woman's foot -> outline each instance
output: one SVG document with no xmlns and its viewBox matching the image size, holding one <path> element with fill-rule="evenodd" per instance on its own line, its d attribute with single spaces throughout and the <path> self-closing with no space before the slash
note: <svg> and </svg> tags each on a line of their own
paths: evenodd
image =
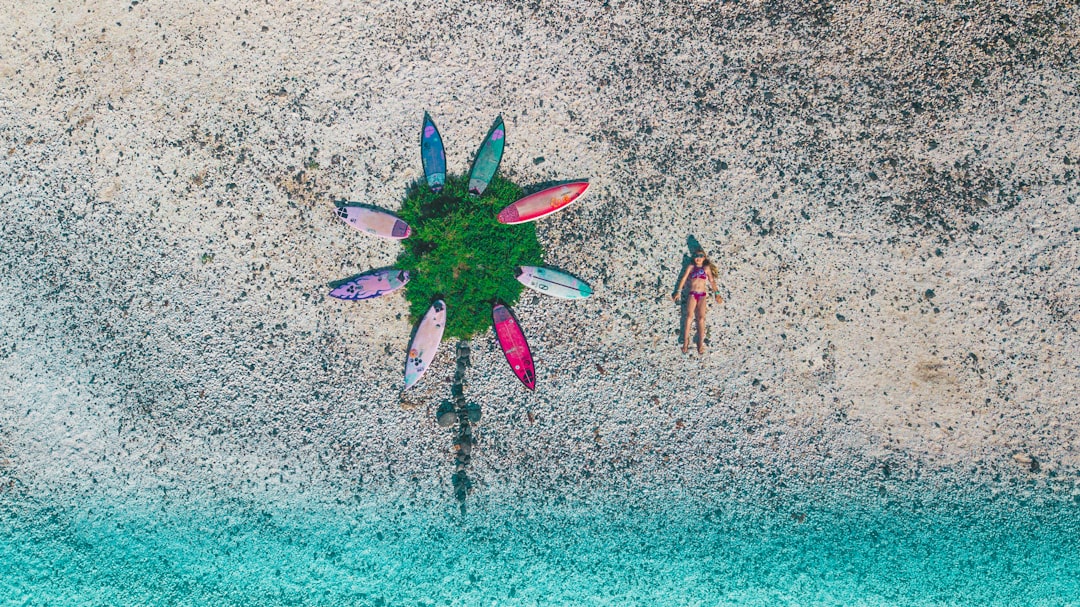
<svg viewBox="0 0 1080 607">
<path fill-rule="evenodd" d="M 704 345 L 699 345 L 697 349 L 699 355 L 703 355 L 707 352 Z"/>
<path fill-rule="evenodd" d="M 681 350 L 684 355 L 689 353 L 689 344 L 684 344 L 681 349 Z"/>
</svg>

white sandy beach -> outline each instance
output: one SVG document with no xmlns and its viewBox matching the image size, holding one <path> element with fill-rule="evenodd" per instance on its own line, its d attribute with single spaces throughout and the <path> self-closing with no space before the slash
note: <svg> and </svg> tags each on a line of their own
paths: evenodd
<svg viewBox="0 0 1080 607">
<path fill-rule="evenodd" d="M 351 231 L 334 216 L 333 200 L 348 199 L 395 209 L 421 170 L 417 135 L 424 110 L 440 125 L 451 172 L 464 173 L 495 115 L 506 119 L 508 145 L 500 172 L 526 187 L 554 179 L 589 178 L 592 192 L 579 203 L 537 225 L 549 262 L 592 283 L 598 294 L 579 304 L 524 293 L 515 308 L 537 357 L 538 391 L 524 392 L 488 333 L 475 339 L 465 393 L 485 408 L 470 473 L 480 492 L 677 491 L 704 498 L 734 482 L 852 485 L 917 478 L 1080 496 L 1080 270 L 1078 13 L 1070 3 L 627 3 L 145 3 L 4 3 L 0 19 L 0 481 L 29 495 L 316 496 L 332 499 L 380 489 L 450 497 L 451 431 L 436 427 L 433 410 L 450 391 L 452 348 L 446 347 L 418 388 L 401 398 L 402 366 L 410 328 L 402 295 L 355 303 L 328 299 L 326 282 L 394 261 L 400 245 Z M 727 302 L 709 313 L 709 354 L 703 359 L 678 352 L 678 309 L 669 301 L 691 235 L 715 256 Z"/>
</svg>

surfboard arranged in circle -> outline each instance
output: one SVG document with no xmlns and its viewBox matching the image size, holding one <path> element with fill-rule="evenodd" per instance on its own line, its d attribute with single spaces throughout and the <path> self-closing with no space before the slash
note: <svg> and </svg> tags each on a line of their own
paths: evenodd
<svg viewBox="0 0 1080 607">
<path fill-rule="evenodd" d="M 565 272 L 556 269 L 533 266 L 520 266 L 516 273 L 517 280 L 527 287 L 544 294 L 563 299 L 585 299 L 593 294 L 592 288 L 585 282 Z"/>
<path fill-rule="evenodd" d="M 492 308 L 493 322 L 497 338 L 507 360 L 513 371 L 520 381 L 530 390 L 534 390 L 536 379 L 534 364 L 528 344 L 520 327 L 509 308 L 501 304 L 497 304 Z"/>
<path fill-rule="evenodd" d="M 423 168 L 428 185 L 432 191 L 437 193 L 442 190 L 445 182 L 446 164 L 444 146 L 439 132 L 429 114 L 425 112 L 421 134 L 421 152 Z"/>
<path fill-rule="evenodd" d="M 470 173 L 468 189 L 470 195 L 479 196 L 483 194 L 496 173 L 502 158 L 505 142 L 505 127 L 500 115 L 495 121 L 476 154 Z"/>
<path fill-rule="evenodd" d="M 498 215 L 498 222 L 505 224 L 518 224 L 533 221 L 559 211 L 580 198 L 585 192 L 589 184 L 586 180 L 560 185 L 545 189 L 525 197 L 504 208 Z"/>
<path fill-rule="evenodd" d="M 388 212 L 364 206 L 346 204 L 338 206 L 337 215 L 345 222 L 356 229 L 369 234 L 388 239 L 400 240 L 408 237 L 411 233 L 411 228 L 405 221 Z"/>
<path fill-rule="evenodd" d="M 357 275 L 331 283 L 330 296 L 345 300 L 360 300 L 371 299 L 394 291 L 405 285 L 411 279 L 408 271 L 393 269 L 382 269 Z"/>
<path fill-rule="evenodd" d="M 416 384 L 428 368 L 435 356 L 440 345 L 445 327 L 446 313 L 445 303 L 441 300 L 437 300 L 433 303 L 420 322 L 410 344 L 405 369 L 405 390 Z"/>
</svg>

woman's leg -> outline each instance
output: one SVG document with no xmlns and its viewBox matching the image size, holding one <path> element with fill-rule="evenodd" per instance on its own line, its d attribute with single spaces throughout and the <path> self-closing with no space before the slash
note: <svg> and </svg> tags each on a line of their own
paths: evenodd
<svg viewBox="0 0 1080 607">
<path fill-rule="evenodd" d="M 683 354 L 688 351 L 691 340 L 691 327 L 692 321 L 695 317 L 695 309 L 698 303 L 698 299 L 689 293 L 687 301 L 687 311 L 684 326 L 684 342 L 682 348 Z"/>
<path fill-rule="evenodd" d="M 698 350 L 699 354 L 703 354 L 705 350 L 705 347 L 704 343 L 706 334 L 706 328 L 705 321 L 707 309 L 707 302 L 708 296 L 701 298 L 696 307 L 696 314 L 698 334 Z"/>
</svg>

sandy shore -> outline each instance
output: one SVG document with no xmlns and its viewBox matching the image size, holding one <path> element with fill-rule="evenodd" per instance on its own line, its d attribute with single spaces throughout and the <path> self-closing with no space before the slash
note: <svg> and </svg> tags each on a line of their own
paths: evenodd
<svg viewBox="0 0 1080 607">
<path fill-rule="evenodd" d="M 0 22 L 0 206 L 0 476 L 27 494 L 332 495 L 389 489 L 449 497 L 450 433 L 434 425 L 434 407 L 449 394 L 453 348 L 446 348 L 416 392 L 401 400 L 403 354 L 410 328 L 400 296 L 353 304 L 326 298 L 326 282 L 393 261 L 399 246 L 351 231 L 334 217 L 332 200 L 349 199 L 395 208 L 421 169 L 416 135 L 425 109 L 439 122 L 452 172 L 463 172 L 492 118 L 503 114 L 509 143 L 501 171 L 522 185 L 587 176 L 593 183 L 589 198 L 538 226 L 550 263 L 577 273 L 598 291 L 583 304 L 524 296 L 515 308 L 537 356 L 539 390 L 527 395 L 511 375 L 490 334 L 475 339 L 466 391 L 485 411 L 472 471 L 480 492 L 497 486 L 519 495 L 613 489 L 628 494 L 676 490 L 705 499 L 733 483 L 848 486 L 940 477 L 1018 494 L 1040 490 L 1067 500 L 1078 495 L 1080 247 L 1077 9 L 1066 4 L 817 3 L 697 5 L 440 3 L 416 9 L 405 3 L 202 4 L 68 2 L 8 5 Z M 666 298 L 681 268 L 691 236 L 717 258 L 728 303 L 710 312 L 709 356 L 685 358 L 677 351 L 678 309 Z"/>
</svg>

